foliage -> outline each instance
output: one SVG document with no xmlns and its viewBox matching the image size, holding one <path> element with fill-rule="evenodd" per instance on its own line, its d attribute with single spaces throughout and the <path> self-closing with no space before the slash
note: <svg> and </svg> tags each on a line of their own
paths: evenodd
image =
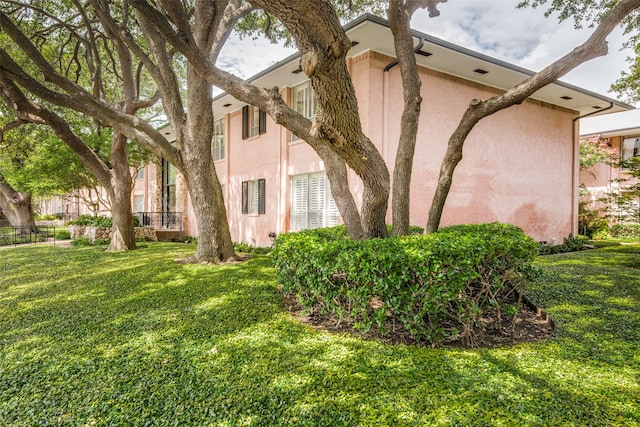
<svg viewBox="0 0 640 427">
<path fill-rule="evenodd" d="M 74 220 L 68 222 L 68 225 L 92 226 L 96 227 L 107 228 L 111 228 L 113 225 L 113 221 L 112 217 L 101 216 L 85 215 L 80 215 Z M 133 222 L 135 227 L 140 226 L 140 220 L 137 216 L 133 216 Z"/>
<path fill-rule="evenodd" d="M 488 313 L 500 313 L 518 298 L 513 296 L 522 291 L 524 283 L 536 276 L 531 264 L 537 253 L 536 244 L 517 227 L 495 223 L 491 224 L 448 227 L 434 234 L 408 237 L 354 241 L 342 236 L 344 228 L 311 230 L 279 235 L 273 255 L 279 282 L 283 284 L 285 292 L 294 292 L 304 306 L 317 308 L 354 321 L 357 328 L 365 332 L 373 326 L 385 334 L 396 322 L 419 340 L 436 343 L 447 339 L 460 338 L 471 344 L 478 341 L 486 326 L 480 319 L 487 318 Z"/>
<path fill-rule="evenodd" d="M 627 238 L 636 239 L 640 239 L 640 224 L 636 223 L 637 224 L 615 224 L 611 229 L 611 234 L 614 238 L 623 239 Z"/>
<path fill-rule="evenodd" d="M 68 240 L 71 238 L 70 233 L 68 230 L 62 229 L 56 229 L 55 235 L 55 239 L 58 240 Z"/>
<path fill-rule="evenodd" d="M 262 247 L 254 246 L 244 243 L 234 243 L 234 250 L 237 252 L 251 254 L 258 254 L 262 255 L 267 254 L 273 249 L 269 247 Z"/>
<path fill-rule="evenodd" d="M 603 163 L 611 165 L 615 163 L 617 159 L 615 151 L 611 146 L 611 142 L 609 138 L 603 138 L 599 135 L 594 135 L 586 138 L 581 138 L 579 145 L 579 168 L 580 172 L 584 172 L 596 164 Z M 592 176 L 596 176 L 592 172 Z"/>
<path fill-rule="evenodd" d="M 409 227 L 409 234 L 412 235 L 422 235 L 424 232 L 424 228 L 419 226 L 414 225 Z M 387 229 L 390 235 L 392 231 L 392 225 L 388 223 L 387 228 Z"/>
<path fill-rule="evenodd" d="M 546 255 L 562 253 L 578 251 L 586 249 L 585 245 L 587 239 L 582 237 L 577 236 L 573 236 L 573 234 L 568 235 L 570 236 L 564 238 L 562 244 L 555 245 L 541 244 L 539 248 L 539 255 Z"/>
<path fill-rule="evenodd" d="M 493 349 L 427 348 L 379 343 L 325 333 L 306 327 L 283 310 L 270 258 L 258 258 L 242 264 L 219 266 L 184 265 L 172 261 L 190 253 L 183 243 L 149 243 L 147 248 L 125 253 L 108 253 L 97 247 L 67 249 L 43 246 L 7 250 L 0 257 L 0 421 L 7 427 L 86 425 L 195 426 L 199 425 L 346 426 L 364 425 L 427 426 L 637 426 L 640 422 L 638 385 L 640 329 L 637 247 L 628 246 L 544 257 L 539 260 L 546 274 L 529 288 L 529 297 L 544 307 L 558 325 L 553 339 L 546 342 Z"/>
</svg>

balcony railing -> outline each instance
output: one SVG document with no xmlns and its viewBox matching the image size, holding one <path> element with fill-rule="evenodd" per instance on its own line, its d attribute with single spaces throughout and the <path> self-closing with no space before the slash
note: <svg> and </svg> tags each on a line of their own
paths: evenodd
<svg viewBox="0 0 640 427">
<path fill-rule="evenodd" d="M 140 225 L 152 227 L 158 229 L 182 230 L 182 212 L 137 212 L 133 214 L 140 220 Z"/>
</svg>

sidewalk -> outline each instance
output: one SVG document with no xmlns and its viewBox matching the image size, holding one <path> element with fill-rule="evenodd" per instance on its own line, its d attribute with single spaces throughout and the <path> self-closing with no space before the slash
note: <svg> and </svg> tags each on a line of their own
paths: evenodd
<svg viewBox="0 0 640 427">
<path fill-rule="evenodd" d="M 64 248 L 69 248 L 70 246 L 71 240 L 59 240 L 47 239 L 47 241 L 32 243 L 25 243 L 6 245 L 1 245 L 0 250 L 16 248 L 24 247 L 29 246 L 44 246 L 42 245 L 54 246 Z"/>
</svg>

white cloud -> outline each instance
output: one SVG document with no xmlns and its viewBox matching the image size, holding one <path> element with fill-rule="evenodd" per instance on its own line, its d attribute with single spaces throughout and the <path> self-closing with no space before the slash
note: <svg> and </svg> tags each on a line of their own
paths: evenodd
<svg viewBox="0 0 640 427">
<path fill-rule="evenodd" d="M 589 37 L 593 29 L 575 29 L 572 20 L 559 23 L 556 16 L 544 17 L 544 8 L 516 9 L 519 0 L 461 0 L 444 3 L 440 6 L 441 14 L 438 18 L 428 18 L 427 13 L 417 13 L 412 26 L 419 30 L 451 42 L 534 71 L 538 71 L 563 56 L 582 43 Z M 625 59 L 629 55 L 628 51 L 620 51 L 623 41 L 622 30 L 617 30 L 609 38 L 609 54 L 583 64 L 565 76 L 561 80 L 594 92 L 616 97 L 608 93 L 610 85 L 618 79 L 622 70 L 628 67 Z"/>
</svg>

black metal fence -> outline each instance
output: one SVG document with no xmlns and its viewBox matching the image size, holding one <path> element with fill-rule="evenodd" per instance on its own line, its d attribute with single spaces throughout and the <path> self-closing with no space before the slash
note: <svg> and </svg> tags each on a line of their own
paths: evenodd
<svg viewBox="0 0 640 427">
<path fill-rule="evenodd" d="M 20 227 L 8 226 L 0 226 L 0 246 L 24 244 L 29 243 L 35 244 L 53 240 L 54 245 L 55 243 L 56 227 L 42 227 L 24 226 Z"/>
<path fill-rule="evenodd" d="M 136 212 L 134 214 L 139 220 L 141 226 L 147 226 L 159 229 L 182 230 L 182 212 Z"/>
</svg>

